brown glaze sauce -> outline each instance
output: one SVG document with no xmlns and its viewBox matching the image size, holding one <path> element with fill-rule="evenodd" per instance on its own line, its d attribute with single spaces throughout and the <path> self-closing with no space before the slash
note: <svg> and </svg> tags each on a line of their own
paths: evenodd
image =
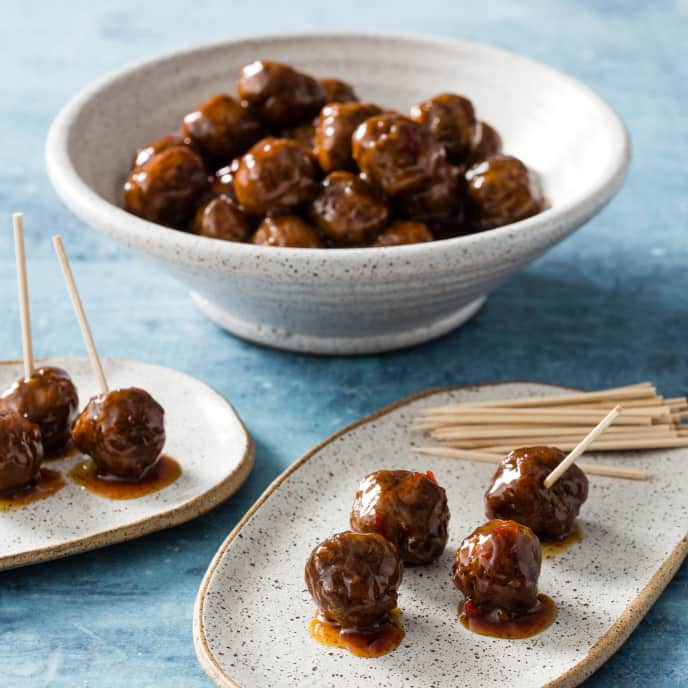
<svg viewBox="0 0 688 688">
<path fill-rule="evenodd" d="M 375 658 L 386 654 L 397 648 L 405 634 L 401 619 L 401 613 L 399 609 L 394 609 L 390 614 L 388 620 L 370 629 L 347 629 L 327 620 L 318 613 L 314 617 L 311 621 L 309 629 L 312 638 L 323 645 L 343 648 L 357 656 L 367 658 Z"/>
<path fill-rule="evenodd" d="M 584 536 L 581 526 L 577 523 L 573 531 L 563 539 L 554 541 L 545 540 L 541 540 L 542 556 L 543 560 L 551 559 L 561 554 L 573 545 L 582 541 Z"/>
<path fill-rule="evenodd" d="M 0 494 L 0 512 L 5 512 L 20 508 L 29 504 L 46 498 L 54 494 L 65 485 L 65 481 L 61 473 L 49 469 L 41 468 L 38 480 L 33 485 L 22 488 L 6 493 Z"/>
<path fill-rule="evenodd" d="M 43 456 L 43 462 L 51 462 L 71 458 L 78 455 L 80 453 L 70 440 L 70 442 L 67 447 L 60 451 L 55 453 Z"/>
<path fill-rule="evenodd" d="M 139 481 L 129 481 L 109 476 L 98 475 L 95 463 L 89 458 L 79 462 L 70 470 L 68 476 L 84 489 L 105 498 L 118 500 L 135 499 L 160 490 L 168 486 L 178 479 L 182 472 L 181 466 L 175 459 L 163 454 L 150 468 Z"/>
<path fill-rule="evenodd" d="M 551 598 L 543 594 L 539 594 L 537 603 L 534 609 L 525 614 L 509 616 L 503 610 L 493 610 L 484 614 L 474 611 L 467 613 L 466 606 L 470 610 L 470 601 L 465 601 L 459 605 L 459 618 L 464 627 L 473 632 L 482 635 L 506 639 L 521 639 L 533 636 L 543 631 L 553 623 L 557 615 L 556 605 Z"/>
</svg>

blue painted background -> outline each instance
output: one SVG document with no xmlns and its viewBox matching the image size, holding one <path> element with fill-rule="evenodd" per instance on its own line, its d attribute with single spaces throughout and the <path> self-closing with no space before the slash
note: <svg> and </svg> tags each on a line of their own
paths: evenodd
<svg viewBox="0 0 688 688">
<path fill-rule="evenodd" d="M 432 386 L 521 378 L 593 388 L 650 379 L 667 395 L 685 394 L 688 381 L 688 132 L 688 3 L 661 1 L 519 2 L 395 1 L 351 0 L 339 3 L 228 0 L 205 2 L 119 0 L 99 3 L 84 0 L 62 3 L 7 0 L 1 5 L 0 40 L 3 58 L 0 73 L 0 358 L 18 357 L 20 345 L 10 228 L 11 211 L 25 211 L 37 355 L 84 352 L 50 244 L 51 233 L 63 233 L 101 351 L 171 365 L 211 382 L 233 401 L 257 441 L 257 466 L 246 484 L 229 503 L 185 526 L 94 553 L 0 575 L 0 685 L 4 687 L 151 686 L 209 687 L 195 659 L 191 635 L 192 602 L 209 560 L 231 527 L 274 477 L 305 450 L 341 426 L 404 395 Z M 266 350 L 238 341 L 209 323 L 196 311 L 184 290 L 165 275 L 146 267 L 90 231 L 61 207 L 44 172 L 43 144 L 50 121 L 65 101 L 90 81 L 133 60 L 197 42 L 250 33 L 319 27 L 417 31 L 487 42 L 554 65 L 595 88 L 617 108 L 630 130 L 635 154 L 629 179 L 609 207 L 585 228 L 500 289 L 471 323 L 446 338 L 408 352 L 354 359 L 314 358 Z M 686 565 L 621 651 L 585 684 L 588 688 L 657 686 L 661 688 L 688 685 L 688 579 Z"/>
</svg>

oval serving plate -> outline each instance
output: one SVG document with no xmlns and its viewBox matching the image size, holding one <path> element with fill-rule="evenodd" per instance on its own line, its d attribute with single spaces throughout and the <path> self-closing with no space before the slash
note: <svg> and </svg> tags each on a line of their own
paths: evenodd
<svg viewBox="0 0 688 688">
<path fill-rule="evenodd" d="M 164 407 L 167 440 L 163 451 L 177 460 L 182 468 L 182 474 L 175 482 L 161 490 L 136 499 L 112 500 L 95 495 L 79 487 L 66 474 L 82 457 L 76 453 L 66 458 L 46 462 L 43 466 L 65 473 L 66 486 L 50 497 L 0 514 L 0 570 L 46 561 L 128 540 L 193 519 L 230 497 L 247 478 L 253 465 L 254 449 L 249 434 L 229 402 L 204 383 L 186 374 L 164 367 L 123 359 L 105 359 L 103 363 L 110 388 L 137 386 L 147 389 Z M 81 408 L 98 389 L 87 358 L 66 357 L 40 360 L 40 365 L 55 365 L 68 370 L 78 388 Z M 0 367 L 0 389 L 4 389 L 23 375 L 22 365 L 16 362 L 1 362 Z"/>
<path fill-rule="evenodd" d="M 483 496 L 495 466 L 414 455 L 412 445 L 427 442 L 409 429 L 420 408 L 456 401 L 475 401 L 561 393 L 561 387 L 519 382 L 425 392 L 385 408 L 332 436 L 293 464 L 268 489 L 227 538 L 213 560 L 199 590 L 194 615 L 194 640 L 200 664 L 217 685 L 247 688 L 283 686 L 340 687 L 358 685 L 455 687 L 458 683 L 473 687 L 577 686 L 616 651 L 651 606 L 688 553 L 685 512 L 688 507 L 688 493 L 681 488 L 688 477 L 688 449 L 606 454 L 603 462 L 646 469 L 653 477 L 647 482 L 591 477 L 590 497 L 581 511 L 584 540 L 543 564 L 539 589 L 553 597 L 559 610 L 556 622 L 542 634 L 525 640 L 509 641 L 475 635 L 463 629 L 457 618 L 458 593 L 449 576 L 454 553 L 459 541 L 484 520 Z M 315 609 L 303 581 L 303 568 L 310 551 L 321 539 L 348 528 L 348 514 L 359 479 L 379 468 L 431 469 L 447 491 L 451 513 L 449 545 L 435 565 L 406 569 L 399 597 L 406 637 L 398 649 L 379 659 L 360 659 L 342 650 L 320 646 L 310 638 L 307 627 Z M 597 461 L 593 453 L 585 461 Z"/>
</svg>

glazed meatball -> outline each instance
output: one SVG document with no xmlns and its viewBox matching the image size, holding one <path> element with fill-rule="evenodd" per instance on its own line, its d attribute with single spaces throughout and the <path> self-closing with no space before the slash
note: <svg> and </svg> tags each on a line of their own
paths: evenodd
<svg viewBox="0 0 688 688">
<path fill-rule="evenodd" d="M 326 104 L 331 103 L 340 103 L 355 102 L 359 100 L 352 86 L 345 82 L 338 79 L 330 78 L 324 78 L 319 80 L 322 89 L 324 94 L 324 101 Z"/>
<path fill-rule="evenodd" d="M 462 170 L 446 162 L 438 168 L 434 175 L 420 187 L 400 196 L 397 200 L 396 206 L 400 214 L 410 219 L 430 222 L 435 221 L 460 223 L 463 217 Z"/>
<path fill-rule="evenodd" d="M 131 169 L 144 165 L 147 161 L 155 155 L 167 149 L 182 146 L 189 145 L 188 141 L 177 135 L 172 134 L 168 134 L 138 149 L 135 154 L 131 164 Z"/>
<path fill-rule="evenodd" d="M 580 508 L 588 496 L 588 480 L 582 470 L 574 463 L 549 490 L 543 486 L 544 480 L 567 455 L 557 448 L 540 446 L 513 450 L 500 464 L 486 493 L 486 515 L 490 518 L 513 519 L 527 526 L 543 539 L 562 539 L 573 531 Z"/>
<path fill-rule="evenodd" d="M 427 129 L 432 135 L 445 149 L 448 159 L 454 163 L 464 162 L 470 153 L 473 143 L 476 124 L 476 120 L 473 106 L 470 100 L 456 94 L 444 93 L 422 102 L 412 108 L 410 117 Z"/>
<path fill-rule="evenodd" d="M 292 139 L 309 149 L 313 149 L 315 144 L 315 137 L 316 125 L 310 121 L 302 124 L 282 130 L 281 134 L 281 138 Z"/>
<path fill-rule="evenodd" d="M 498 609 L 511 614 L 523 614 L 533 609 L 538 599 L 538 581 L 542 557 L 540 541 L 530 528 L 514 521 L 504 520 L 491 520 L 478 528 L 465 538 L 458 549 L 453 567 L 453 577 L 456 587 L 465 595 L 468 603 L 483 613 Z"/>
<path fill-rule="evenodd" d="M 427 225 L 423 223 L 401 220 L 396 220 L 387 226 L 383 232 L 369 245 L 372 247 L 389 247 L 403 245 L 420 243 L 433 241 L 434 237 Z"/>
<path fill-rule="evenodd" d="M 183 132 L 209 162 L 222 163 L 246 151 L 264 135 L 262 125 L 257 116 L 249 106 L 225 94 L 216 94 L 206 101 L 196 110 L 186 115 L 183 121 Z"/>
<path fill-rule="evenodd" d="M 312 220 L 329 239 L 341 245 L 354 245 L 366 242 L 378 231 L 387 224 L 389 216 L 389 208 L 376 189 L 358 176 L 347 172 L 332 172 L 322 183 L 320 190 L 311 203 L 309 211 Z"/>
<path fill-rule="evenodd" d="M 302 73 L 287 65 L 269 61 L 257 61 L 246 66 L 242 69 L 237 88 L 238 95 L 256 108 L 262 120 L 272 128 L 284 128 L 312 118 L 320 111 L 326 100 L 323 89 L 319 82 L 307 74 Z"/>
<path fill-rule="evenodd" d="M 501 138 L 499 134 L 493 127 L 486 123 L 479 121 L 476 126 L 475 133 L 471 150 L 467 163 L 473 165 L 481 162 L 490 157 L 497 155 L 501 152 L 502 144 Z"/>
<path fill-rule="evenodd" d="M 445 490 L 438 485 L 432 473 L 426 474 L 404 470 L 380 470 L 366 476 L 361 483 L 355 497 L 350 516 L 351 529 L 358 532 L 377 532 L 395 544 L 404 562 L 408 564 L 427 564 L 438 558 L 444 550 L 448 537 L 449 512 Z"/>
<path fill-rule="evenodd" d="M 0 397 L 0 413 L 12 411 L 18 413 L 37 425 L 41 431 L 43 448 L 46 455 L 56 454 L 64 450 L 70 442 L 72 425 L 78 411 L 78 395 L 76 387 L 67 372 L 59 368 L 45 367 L 34 371 L 30 377 L 19 380 Z"/>
<path fill-rule="evenodd" d="M 540 212 L 543 208 L 543 198 L 535 177 L 521 161 L 512 156 L 496 155 L 472 167 L 466 173 L 466 209 L 470 222 L 476 229 L 484 230 L 509 224 L 527 218 Z"/>
<path fill-rule="evenodd" d="M 316 188 L 316 170 L 308 150 L 296 141 L 284 139 L 266 138 L 255 145 L 242 157 L 234 177 L 234 186 L 237 199 L 247 213 L 255 215 L 270 213 L 288 212 L 302 205 L 310 199 Z"/>
<path fill-rule="evenodd" d="M 93 397 L 77 419 L 72 432 L 73 440 L 78 449 L 93 458 L 99 473 L 133 481 L 141 479 L 152 465 L 158 460 L 165 442 L 164 410 L 147 391 L 137 388 L 126 388 Z"/>
<path fill-rule="evenodd" d="M 314 228 L 300 217 L 293 215 L 280 215 L 273 217 L 269 216 L 265 218 L 256 231 L 252 239 L 252 244 L 274 247 L 305 248 L 322 248 L 322 242 Z"/>
<path fill-rule="evenodd" d="M 397 604 L 397 590 L 403 576 L 403 562 L 394 545 L 379 534 L 343 532 L 324 541 L 312 551 L 305 568 L 305 580 L 309 591 L 322 615 L 328 620 L 346 628 L 363 629 L 384 622 Z"/>
<path fill-rule="evenodd" d="M 356 165 L 352 156 L 352 137 L 357 127 L 367 119 L 382 113 L 382 109 L 371 103 L 348 102 L 350 103 L 334 103 L 326 106 L 322 109 L 315 133 L 315 153 L 321 168 L 327 173 L 337 170 L 345 170 L 356 171 Z"/>
<path fill-rule="evenodd" d="M 245 215 L 230 197 L 222 195 L 206 201 L 199 206 L 192 221 L 191 230 L 194 234 L 211 238 L 237 242 L 247 241 L 251 233 L 251 227 Z"/>
<path fill-rule="evenodd" d="M 43 455 L 43 447 L 40 428 L 24 416 L 14 412 L 1 412 L 0 417 L 0 493 L 8 492 L 32 485 L 38 478 Z"/>
<path fill-rule="evenodd" d="M 203 161 L 189 146 L 177 146 L 168 148 L 152 156 L 143 164 L 132 170 L 124 186 L 124 205 L 127 210 L 147 220 L 170 227 L 180 229 L 186 227 L 198 199 L 207 187 L 208 181 Z"/>
<path fill-rule="evenodd" d="M 237 203 L 234 185 L 234 177 L 240 163 L 240 158 L 235 158 L 230 164 L 217 170 L 211 180 L 210 192 L 214 195 L 223 195 L 227 196 Z"/>
<path fill-rule="evenodd" d="M 408 118 L 397 114 L 387 114 L 368 119 L 357 128 L 353 137 L 353 156 L 360 169 L 372 182 L 391 196 L 396 196 L 422 186 L 432 177 L 445 160 L 444 148 L 436 142 L 425 128 Z"/>
</svg>

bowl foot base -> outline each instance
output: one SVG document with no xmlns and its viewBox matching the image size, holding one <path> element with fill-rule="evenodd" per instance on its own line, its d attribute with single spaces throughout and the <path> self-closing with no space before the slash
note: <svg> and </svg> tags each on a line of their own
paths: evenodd
<svg viewBox="0 0 688 688">
<path fill-rule="evenodd" d="M 418 345 L 444 335 L 472 318 L 485 302 L 487 295 L 481 296 L 447 316 L 433 321 L 426 325 L 395 333 L 354 336 L 321 336 L 297 333 L 282 329 L 256 323 L 238 318 L 196 292 L 192 292 L 192 298 L 204 314 L 224 329 L 241 338 L 261 345 L 293 352 L 327 355 L 354 355 L 379 353 Z"/>
</svg>

